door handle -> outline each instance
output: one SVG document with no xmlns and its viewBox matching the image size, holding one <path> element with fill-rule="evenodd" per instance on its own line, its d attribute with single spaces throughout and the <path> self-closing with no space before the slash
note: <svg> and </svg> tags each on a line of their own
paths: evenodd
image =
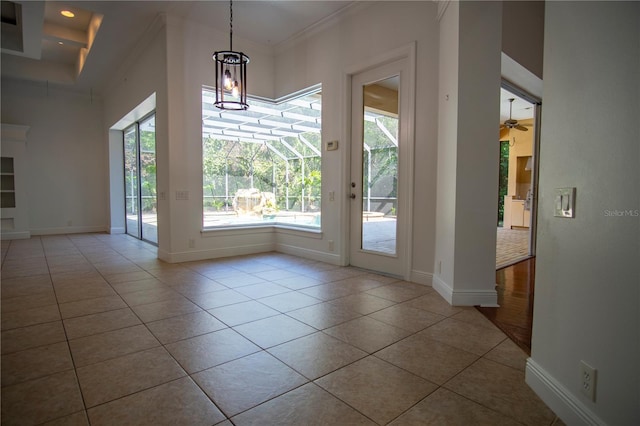
<svg viewBox="0 0 640 426">
<path fill-rule="evenodd" d="M 352 193 L 351 193 L 350 197 L 351 199 L 355 199 L 356 198 L 356 194 Z"/>
</svg>

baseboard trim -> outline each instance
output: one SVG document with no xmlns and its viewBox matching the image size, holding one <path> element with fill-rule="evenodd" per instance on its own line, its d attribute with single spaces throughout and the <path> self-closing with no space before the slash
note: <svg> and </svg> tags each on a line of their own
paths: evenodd
<svg viewBox="0 0 640 426">
<path fill-rule="evenodd" d="M 433 279 L 433 287 L 451 306 L 474 306 L 497 307 L 497 290 L 458 290 L 454 289 L 447 283 L 438 276 L 434 274 Z"/>
<path fill-rule="evenodd" d="M 31 235 L 37 236 L 42 235 L 63 235 L 67 234 L 90 233 L 103 233 L 107 232 L 107 228 L 103 226 L 76 226 L 74 227 L 66 227 L 44 228 L 39 228 L 31 229 Z"/>
<path fill-rule="evenodd" d="M 341 266 L 341 258 L 338 254 L 328 253 L 316 250 L 308 249 L 281 243 L 277 243 L 275 247 L 275 251 L 308 259 L 328 263 L 334 265 Z"/>
<path fill-rule="evenodd" d="M 433 285 L 433 274 L 431 273 L 416 270 L 412 270 L 410 273 L 409 281 L 415 283 L 431 286 Z"/>
<path fill-rule="evenodd" d="M 2 231 L 0 235 L 3 240 L 29 239 L 31 237 L 31 233 L 28 231 L 19 231 L 15 232 L 7 231 Z"/>
<path fill-rule="evenodd" d="M 577 424 L 595 426 L 607 425 L 581 401 L 531 358 L 527 359 L 525 374 L 525 381 L 551 410 L 562 419 L 565 424 Z"/>
<path fill-rule="evenodd" d="M 275 250 L 274 244 L 270 243 L 264 244 L 257 244 L 242 246 L 230 247 L 226 247 L 215 249 L 199 250 L 195 250 L 184 252 L 167 252 L 158 248 L 158 258 L 169 263 L 175 263 L 213 259 L 226 257 L 237 256 L 261 253 L 273 251 Z"/>
</svg>

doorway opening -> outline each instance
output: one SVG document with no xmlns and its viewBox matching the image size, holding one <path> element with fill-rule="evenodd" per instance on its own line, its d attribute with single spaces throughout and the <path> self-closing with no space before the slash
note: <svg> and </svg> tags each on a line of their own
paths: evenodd
<svg viewBox="0 0 640 426">
<path fill-rule="evenodd" d="M 536 168 L 538 129 L 537 125 L 540 102 L 530 95 L 503 81 L 501 89 L 500 128 L 499 142 L 500 146 L 498 164 L 499 170 L 499 198 L 497 202 L 497 224 L 496 269 L 500 269 L 531 257 L 535 255 L 535 219 L 537 176 Z"/>
<path fill-rule="evenodd" d="M 126 128 L 123 133 L 125 200 L 126 233 L 137 238 L 157 245 L 158 241 L 157 218 L 156 152 L 155 121 L 155 112 Z"/>
</svg>

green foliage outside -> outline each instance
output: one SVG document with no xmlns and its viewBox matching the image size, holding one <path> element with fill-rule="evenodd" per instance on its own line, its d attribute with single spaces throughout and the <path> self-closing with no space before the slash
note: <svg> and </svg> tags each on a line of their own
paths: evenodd
<svg viewBox="0 0 640 426">
<path fill-rule="evenodd" d="M 509 141 L 501 141 L 500 144 L 499 173 L 499 185 L 498 208 L 498 226 L 502 227 L 504 219 L 504 198 L 507 194 L 508 190 L 508 180 L 509 158 Z"/>
</svg>

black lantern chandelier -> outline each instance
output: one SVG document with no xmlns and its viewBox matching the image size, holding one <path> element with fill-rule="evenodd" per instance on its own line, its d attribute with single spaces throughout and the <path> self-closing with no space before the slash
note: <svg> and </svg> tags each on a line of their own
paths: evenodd
<svg viewBox="0 0 640 426">
<path fill-rule="evenodd" d="M 233 9 L 232 0 L 230 0 L 230 49 L 227 51 L 218 51 L 213 54 L 213 59 L 215 63 L 216 99 L 214 104 L 217 108 L 225 110 L 244 110 L 248 109 L 246 93 L 246 66 L 249 62 L 249 57 L 243 53 L 233 51 L 232 39 L 233 35 Z"/>
</svg>

